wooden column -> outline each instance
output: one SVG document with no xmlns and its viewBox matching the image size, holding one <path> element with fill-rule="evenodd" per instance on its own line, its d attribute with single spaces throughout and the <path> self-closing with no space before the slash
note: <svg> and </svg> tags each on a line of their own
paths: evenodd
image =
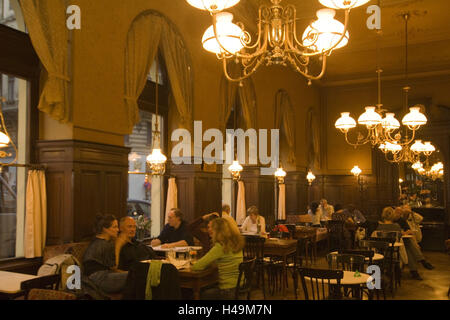
<svg viewBox="0 0 450 320">
<path fill-rule="evenodd" d="M 47 221 L 47 245 L 58 244 L 89 239 L 93 234 L 93 226 L 96 214 L 113 214 L 118 218 L 127 215 L 128 176 L 128 158 L 129 148 L 70 140 L 62 141 L 39 141 L 37 144 L 38 162 L 47 165 L 46 175 L 48 216 Z"/>
<path fill-rule="evenodd" d="M 178 206 L 184 214 L 186 221 L 191 221 L 202 215 L 213 212 L 218 212 L 221 210 L 222 190 L 222 165 L 192 164 L 186 164 L 174 165 L 172 164 L 168 166 L 170 174 L 176 178 L 178 194 Z"/>
</svg>

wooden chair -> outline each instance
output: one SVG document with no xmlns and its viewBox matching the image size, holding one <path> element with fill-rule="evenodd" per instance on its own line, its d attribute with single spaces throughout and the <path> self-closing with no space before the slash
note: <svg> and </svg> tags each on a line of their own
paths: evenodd
<svg viewBox="0 0 450 320">
<path fill-rule="evenodd" d="M 336 250 L 343 249 L 345 241 L 344 236 L 344 221 L 336 220 L 331 220 L 327 222 L 328 242 L 328 252 L 330 252 Z"/>
<path fill-rule="evenodd" d="M 365 257 L 361 255 L 351 254 L 335 254 L 329 253 L 326 257 L 328 263 L 329 269 L 337 269 L 345 271 L 364 272 L 365 262 Z M 345 297 L 349 297 L 351 292 L 351 296 L 355 299 L 362 300 L 363 286 L 343 286 L 344 292 Z"/>
<path fill-rule="evenodd" d="M 243 294 L 247 294 L 247 300 L 250 300 L 250 296 L 252 288 L 253 273 L 255 268 L 256 262 L 256 258 L 244 261 L 239 265 L 239 274 L 235 294 L 235 300 L 239 300 L 239 296 Z"/>
<path fill-rule="evenodd" d="M 255 267 L 257 274 L 257 282 L 258 286 L 261 279 L 262 284 L 262 288 L 264 299 L 266 298 L 265 289 L 265 269 L 264 254 L 264 250 L 265 238 L 257 236 L 245 236 L 245 245 L 243 251 L 244 260 L 248 260 L 255 259 Z"/>
<path fill-rule="evenodd" d="M 303 260 L 306 259 L 305 254 L 306 247 L 305 247 L 308 241 L 308 239 L 304 238 L 299 238 L 301 239 L 297 239 L 297 247 L 294 256 L 290 257 L 288 257 L 288 259 L 292 258 L 292 262 L 288 260 L 288 262 L 286 266 L 287 271 L 291 271 L 292 272 L 293 282 L 294 287 L 295 299 L 297 299 L 298 281 L 298 268 L 303 266 Z"/>
<path fill-rule="evenodd" d="M 28 300 L 76 300 L 77 298 L 75 295 L 67 292 L 54 290 L 42 289 L 31 289 L 28 294 Z"/>
<path fill-rule="evenodd" d="M 341 281 L 343 277 L 343 271 L 341 270 L 318 269 L 304 268 L 299 268 L 298 271 L 300 276 L 305 297 L 306 300 L 310 300 L 311 297 L 313 301 L 314 300 L 340 300 L 342 297 L 340 280 Z M 334 284 L 330 284 L 331 280 L 335 280 L 337 282 Z M 310 290 L 309 291 L 307 283 L 309 283 Z"/>
<path fill-rule="evenodd" d="M 375 252 L 372 250 L 353 249 L 344 249 L 337 252 L 340 254 L 350 254 L 361 255 L 369 259 L 366 262 L 367 265 L 372 265 Z"/>
<path fill-rule="evenodd" d="M 28 299 L 28 295 L 31 289 L 44 289 L 57 290 L 60 280 L 61 276 L 58 274 L 53 274 L 55 275 L 50 275 L 39 277 L 32 279 L 24 281 L 21 284 L 21 289 L 25 294 L 25 299 Z"/>
</svg>

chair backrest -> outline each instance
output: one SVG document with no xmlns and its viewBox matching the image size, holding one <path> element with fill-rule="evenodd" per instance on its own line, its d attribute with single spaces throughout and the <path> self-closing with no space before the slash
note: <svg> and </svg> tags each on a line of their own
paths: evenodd
<svg viewBox="0 0 450 320">
<path fill-rule="evenodd" d="M 253 274 L 256 262 L 256 258 L 252 258 L 254 259 L 247 260 L 240 263 L 239 268 L 239 274 L 235 294 L 235 299 L 238 300 L 240 294 L 247 294 L 247 300 L 250 300 L 250 294 L 252 287 Z"/>
<path fill-rule="evenodd" d="M 351 254 L 335 254 L 329 253 L 326 257 L 328 263 L 329 269 L 338 269 L 346 271 L 355 271 L 357 270 L 363 272 L 365 263 L 365 258 L 363 255 Z"/>
<path fill-rule="evenodd" d="M 54 290 L 42 289 L 31 289 L 29 292 L 28 296 L 28 300 L 75 300 L 77 299 L 76 295 L 67 292 Z"/>
<path fill-rule="evenodd" d="M 61 278 L 59 274 L 52 274 L 54 275 L 50 275 L 39 277 L 21 282 L 21 290 L 25 291 L 25 299 L 29 298 L 28 297 L 29 291 L 32 289 L 45 289 L 56 290 L 58 287 L 60 279 Z"/>
<path fill-rule="evenodd" d="M 340 220 L 329 220 L 327 224 L 327 229 L 328 233 L 332 235 L 335 234 L 339 234 L 337 235 L 343 234 L 344 230 L 344 221 Z"/>
<path fill-rule="evenodd" d="M 262 261 L 264 257 L 264 245 L 266 238 L 257 236 L 245 236 L 245 245 L 243 251 L 243 255 L 245 260 L 256 258 L 257 261 Z"/>
<path fill-rule="evenodd" d="M 372 250 L 353 249 L 342 249 L 344 250 L 339 250 L 339 253 L 342 254 L 350 254 L 361 255 L 369 259 L 368 264 L 371 265 L 372 263 L 375 252 Z"/>
<path fill-rule="evenodd" d="M 394 242 L 400 240 L 401 236 L 401 233 L 396 231 L 380 231 L 376 230 L 374 232 L 376 236 L 376 238 L 383 239 L 389 239 L 389 241 L 395 240 L 394 241 Z M 374 238 L 373 236 L 372 238 Z"/>
<path fill-rule="evenodd" d="M 341 286 L 340 282 L 343 277 L 343 271 L 341 270 L 318 269 L 304 268 L 299 268 L 298 271 L 300 275 L 303 289 L 306 301 L 311 299 L 314 300 L 341 299 Z M 331 280 L 335 280 L 335 284 L 330 285 Z M 310 289 L 308 291 L 308 283 Z"/>
</svg>

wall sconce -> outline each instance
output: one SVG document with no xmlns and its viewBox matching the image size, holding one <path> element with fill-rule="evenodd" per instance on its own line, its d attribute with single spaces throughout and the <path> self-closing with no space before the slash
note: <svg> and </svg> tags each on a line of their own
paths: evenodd
<svg viewBox="0 0 450 320">
<path fill-rule="evenodd" d="M 236 159 L 228 169 L 232 175 L 234 181 L 240 180 L 240 173 L 243 169 L 243 168 L 239 163 Z"/>
<path fill-rule="evenodd" d="M 363 172 L 362 171 L 356 164 L 352 169 L 351 172 L 356 178 L 357 176 L 357 181 L 360 188 L 360 191 L 363 191 L 363 185 L 364 183 L 361 176 L 359 175 Z"/>
<path fill-rule="evenodd" d="M 274 174 L 279 184 L 284 184 L 284 179 L 286 175 L 286 172 L 281 168 L 283 167 L 281 167 L 277 169 Z"/>
<path fill-rule="evenodd" d="M 309 171 L 306 177 L 307 180 L 309 184 L 309 186 L 311 186 L 313 181 L 314 181 L 316 177 L 315 176 L 311 171 Z"/>
</svg>

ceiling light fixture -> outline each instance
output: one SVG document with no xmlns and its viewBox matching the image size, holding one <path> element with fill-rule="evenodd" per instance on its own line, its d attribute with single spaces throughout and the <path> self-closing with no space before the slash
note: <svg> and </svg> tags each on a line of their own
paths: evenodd
<svg viewBox="0 0 450 320">
<path fill-rule="evenodd" d="M 281 0 L 270 0 L 271 5 L 260 5 L 258 15 L 256 40 L 252 42 L 252 37 L 242 23 L 233 23 L 233 14 L 222 11 L 236 5 L 241 0 L 186 0 L 189 4 L 196 8 L 207 11 L 212 15 L 213 25 L 206 30 L 202 40 L 203 46 L 207 51 L 215 53 L 218 59 L 222 60 L 224 73 L 229 81 L 240 82 L 249 77 L 262 65 L 290 65 L 298 72 L 308 79 L 308 85 L 313 80 L 319 80 L 325 73 L 327 57 L 336 49 L 341 48 L 349 42 L 349 33 L 347 29 L 350 10 L 363 5 L 370 0 L 320 0 L 318 1 L 329 9 L 322 9 L 317 12 L 317 20 L 311 23 L 304 32 L 300 41 L 297 32 L 297 12 L 295 6 L 291 5 L 281 6 Z M 240 74 L 235 77 L 230 75 L 228 68 L 228 61 L 235 62 L 240 65 Z M 335 19 L 336 10 L 345 10 L 345 20 L 343 24 Z M 321 65 L 320 71 L 311 71 L 312 65 L 315 61 L 314 57 L 317 57 Z"/>
</svg>

